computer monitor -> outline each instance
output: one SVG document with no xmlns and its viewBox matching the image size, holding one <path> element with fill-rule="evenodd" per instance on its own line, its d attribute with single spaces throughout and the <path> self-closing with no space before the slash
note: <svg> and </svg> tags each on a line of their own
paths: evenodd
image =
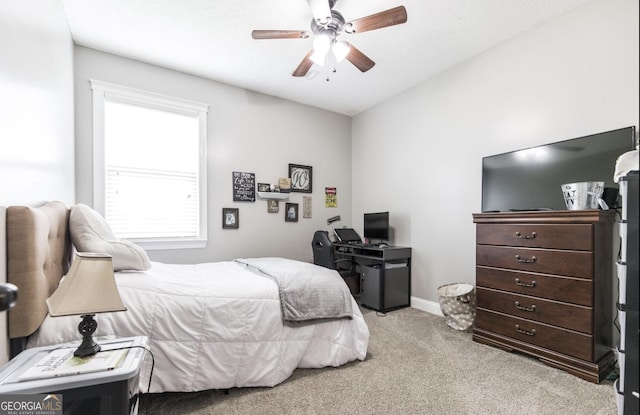
<svg viewBox="0 0 640 415">
<path fill-rule="evenodd" d="M 389 212 L 379 212 L 375 213 L 364 213 L 364 238 L 370 242 L 379 241 L 389 241 Z"/>
</svg>

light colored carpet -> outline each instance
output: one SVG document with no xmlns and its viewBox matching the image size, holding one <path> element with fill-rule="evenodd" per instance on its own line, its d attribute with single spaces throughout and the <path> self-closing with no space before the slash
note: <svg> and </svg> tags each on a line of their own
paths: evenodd
<svg viewBox="0 0 640 415">
<path fill-rule="evenodd" d="M 532 358 L 473 342 L 470 335 L 447 327 L 443 318 L 411 308 L 404 308 L 380 316 L 369 310 L 363 310 L 371 335 L 368 355 L 365 361 L 351 363 L 338 368 L 296 370 L 288 380 L 273 388 L 231 389 L 227 395 L 220 391 L 207 391 L 195 393 L 167 393 L 142 396 L 140 414 L 184 414 L 193 415 L 216 414 L 500 414 L 617 414 L 616 399 L 612 380 L 606 380 L 598 384 L 590 383 L 560 370 L 549 367 Z"/>
</svg>

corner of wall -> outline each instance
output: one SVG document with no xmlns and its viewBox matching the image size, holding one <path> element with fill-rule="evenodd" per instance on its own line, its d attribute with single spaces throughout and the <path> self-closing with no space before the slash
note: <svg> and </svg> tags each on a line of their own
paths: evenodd
<svg viewBox="0 0 640 415">
<path fill-rule="evenodd" d="M 3 283 L 7 281 L 6 269 L 6 207 L 0 205 L 0 283 Z M 8 335 L 0 336 L 0 365 L 6 363 L 9 359 L 9 344 Z M 7 321 L 7 312 L 0 312 L 0 333 L 7 333 L 8 328 Z"/>
</svg>

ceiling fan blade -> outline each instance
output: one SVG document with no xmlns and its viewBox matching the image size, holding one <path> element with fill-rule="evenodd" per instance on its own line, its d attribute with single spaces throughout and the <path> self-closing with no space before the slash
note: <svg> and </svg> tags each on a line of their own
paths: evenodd
<svg viewBox="0 0 640 415">
<path fill-rule="evenodd" d="M 358 49 L 351 44 L 346 42 L 350 49 L 346 57 L 346 59 L 359 69 L 361 72 L 365 72 L 372 68 L 376 63 L 373 61 Z"/>
<path fill-rule="evenodd" d="M 328 23 L 331 19 L 331 6 L 328 0 L 308 0 L 309 5 L 313 16 L 316 22 L 320 25 L 324 25 Z"/>
<path fill-rule="evenodd" d="M 364 17 L 348 22 L 345 26 L 345 31 L 348 33 L 360 33 L 373 30 L 404 23 L 407 21 L 407 13 L 404 6 L 400 6 Z"/>
<path fill-rule="evenodd" d="M 311 34 L 307 31 L 281 30 L 252 30 L 252 39 L 289 39 L 308 38 Z"/>
<path fill-rule="evenodd" d="M 310 50 L 295 70 L 292 75 L 292 76 L 297 77 L 304 77 L 307 73 L 313 64 L 313 62 L 310 58 L 314 50 Z"/>
</svg>

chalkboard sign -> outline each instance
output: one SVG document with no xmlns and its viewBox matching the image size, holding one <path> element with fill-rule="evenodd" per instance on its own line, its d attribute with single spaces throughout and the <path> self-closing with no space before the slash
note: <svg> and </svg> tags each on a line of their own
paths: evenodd
<svg viewBox="0 0 640 415">
<path fill-rule="evenodd" d="M 240 201 L 255 202 L 255 173 L 233 172 L 233 201 Z"/>
</svg>

